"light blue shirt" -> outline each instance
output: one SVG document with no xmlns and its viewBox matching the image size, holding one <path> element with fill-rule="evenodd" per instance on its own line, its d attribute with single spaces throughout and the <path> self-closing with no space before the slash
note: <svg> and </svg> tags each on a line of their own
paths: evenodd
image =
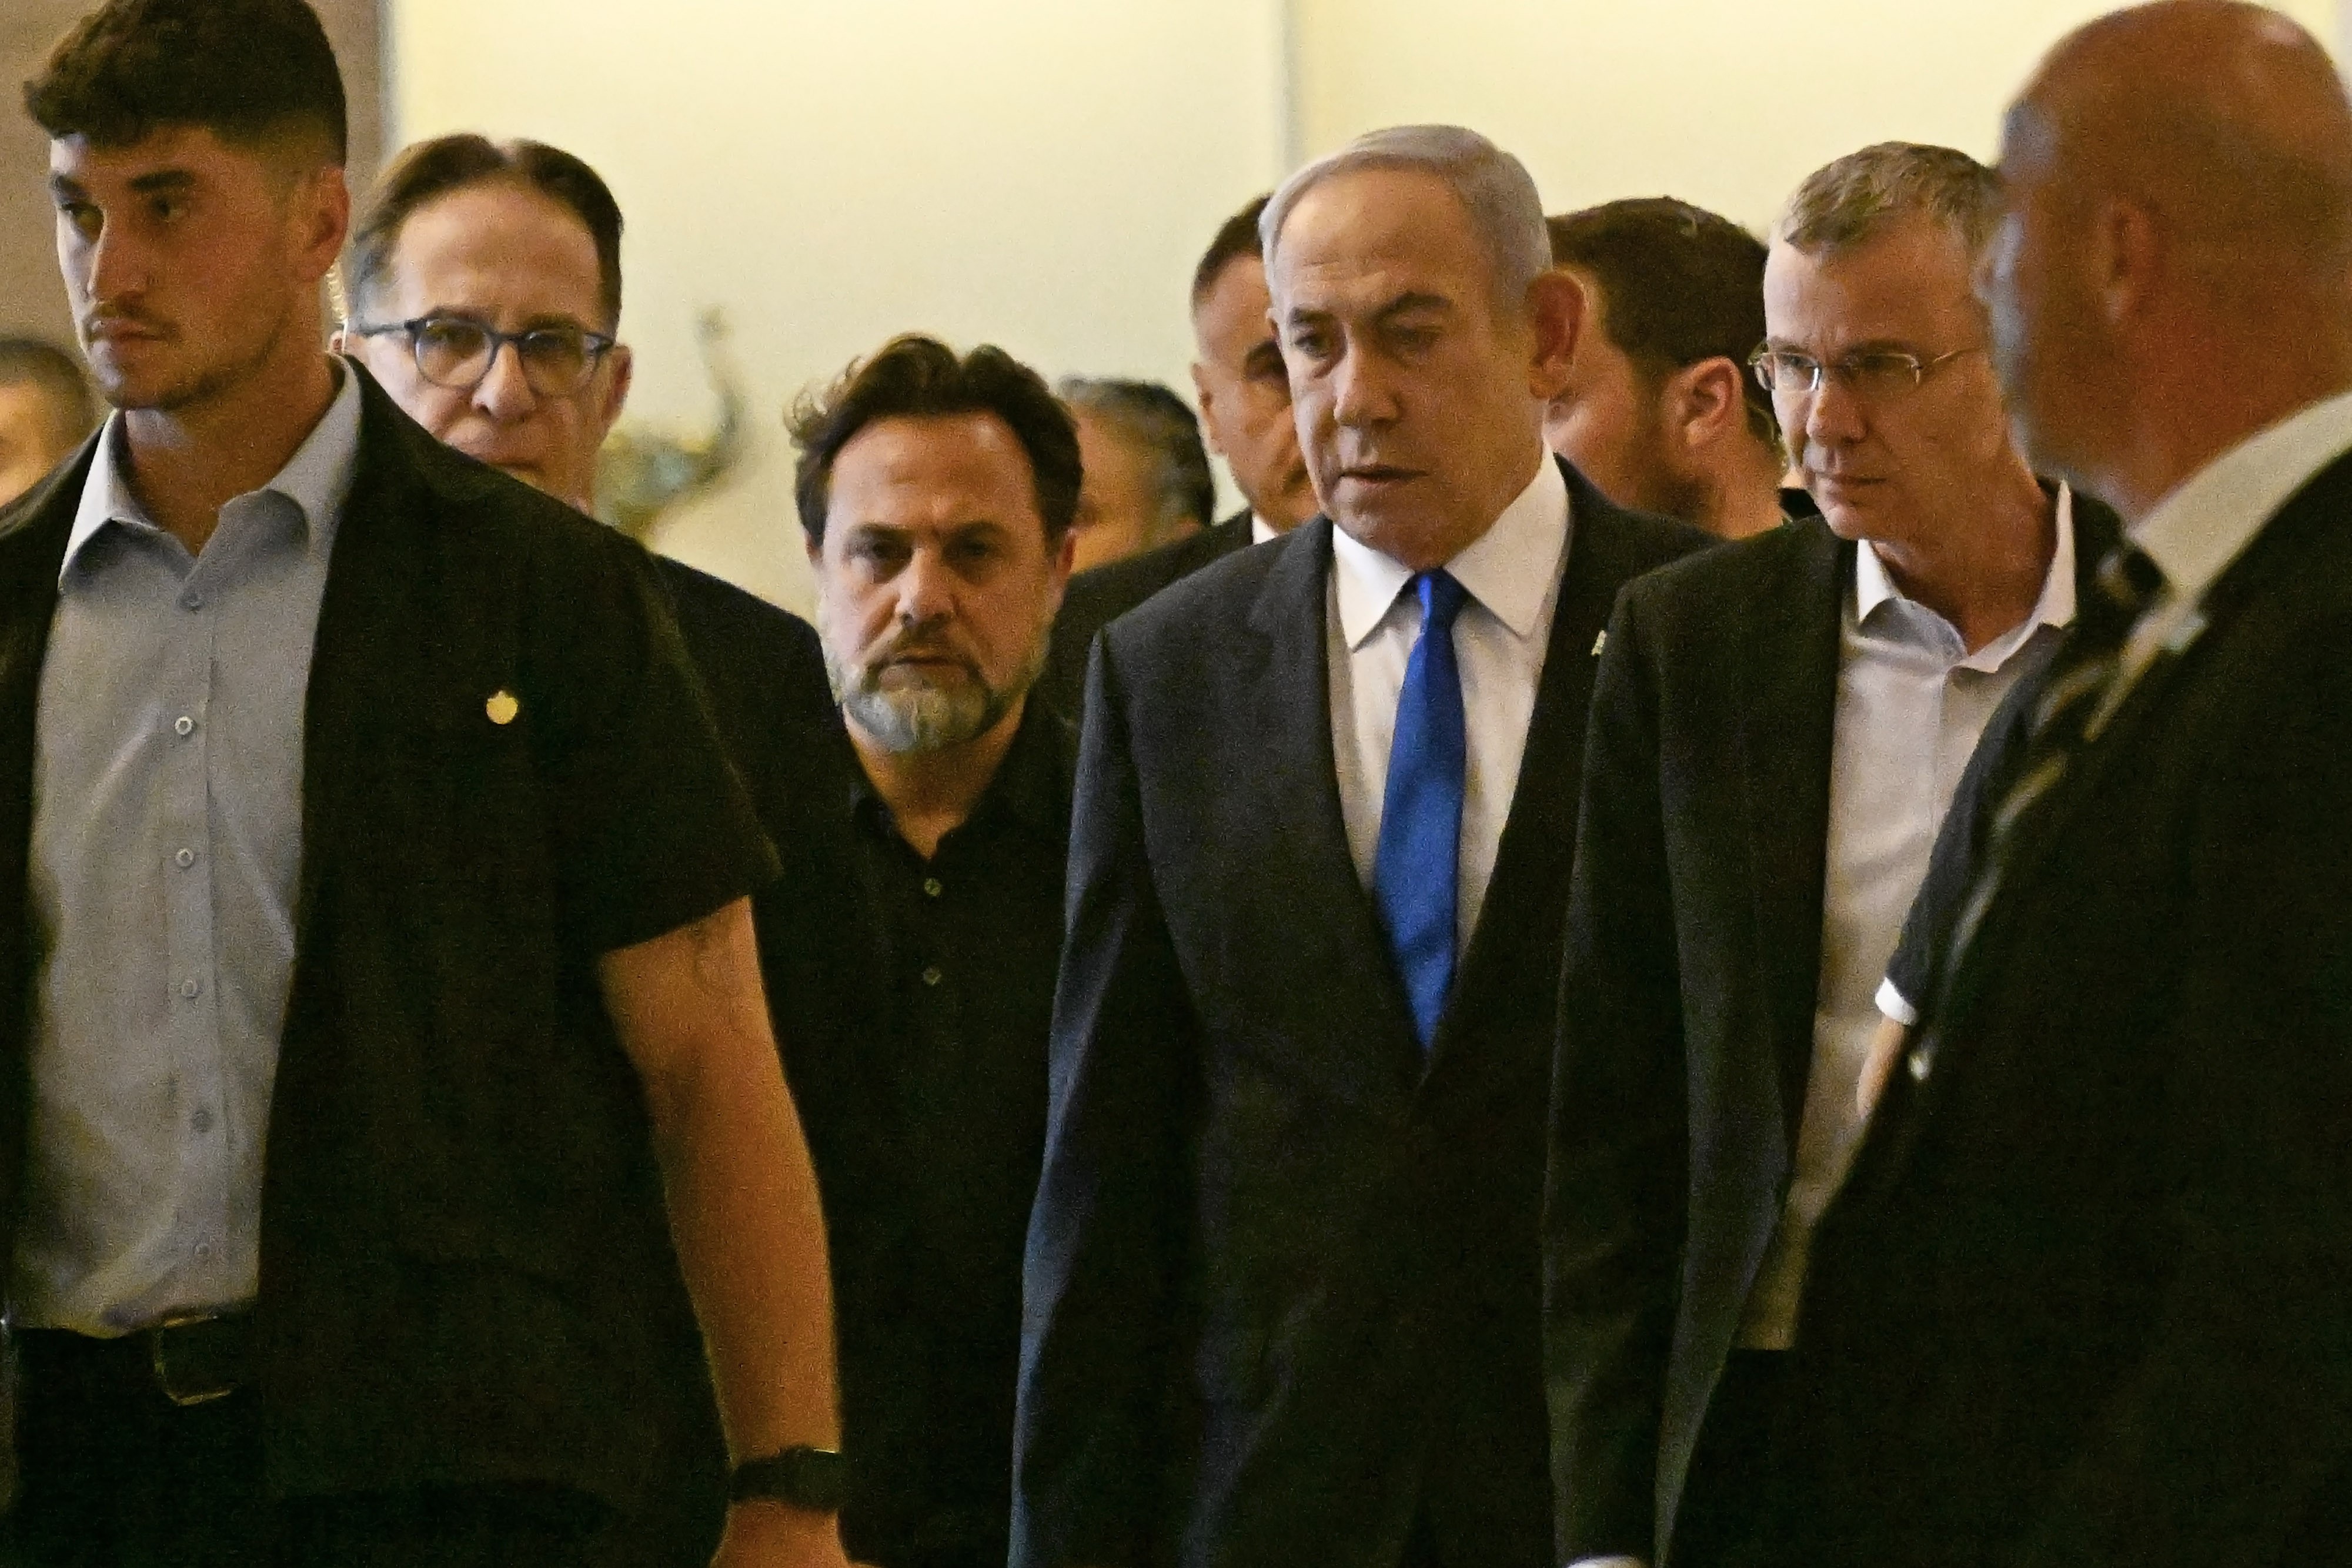
<svg viewBox="0 0 2352 1568">
<path fill-rule="evenodd" d="M 276 478 L 223 507 L 200 556 L 148 519 L 124 476 L 122 416 L 110 418 L 69 536 L 39 689 L 29 889 L 34 973 L 28 1040 L 31 1103 L 26 1203 L 12 1268 L 11 1312 L 16 1323 L 116 1336 L 182 1313 L 240 1306 L 257 1293 L 260 1197 L 269 1105 L 294 958 L 294 910 L 299 873 L 305 697 L 332 540 L 357 461 L 359 379 L 338 367 L 341 387 L 326 414 Z"/>
</svg>

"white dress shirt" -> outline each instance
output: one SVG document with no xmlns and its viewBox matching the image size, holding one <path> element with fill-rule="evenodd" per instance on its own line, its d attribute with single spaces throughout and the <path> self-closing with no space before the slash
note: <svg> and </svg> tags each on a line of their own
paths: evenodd
<svg viewBox="0 0 2352 1568">
<path fill-rule="evenodd" d="M 1568 491 L 1558 465 L 1547 455 L 1530 483 L 1481 537 L 1445 565 L 1469 596 L 1452 628 L 1463 689 L 1466 749 L 1465 787 L 1459 847 L 1457 946 L 1467 948 L 1490 882 L 1525 749 L 1570 536 Z M 1412 571 L 1336 528 L 1327 619 L 1329 705 L 1339 789 L 1351 855 L 1364 885 L 1372 884 L 1398 704 L 1423 616 L 1418 595 L 1404 591 Z"/>
<path fill-rule="evenodd" d="M 1279 537 L 1281 533 L 1253 510 L 1250 519 L 1251 543 L 1255 545 L 1267 543 Z"/>
<path fill-rule="evenodd" d="M 1780 1223 L 1746 1304 L 1738 1339 L 1745 1349 L 1789 1349 L 1812 1231 L 1843 1177 L 1863 1124 L 1855 1105 L 1857 1084 L 1880 1014 L 1875 996 L 1959 779 L 1995 708 L 2018 679 L 2053 649 L 2075 614 L 2075 555 L 2070 492 L 2061 488 L 2056 506 L 2055 547 L 2036 606 L 2016 627 L 1970 654 L 1948 620 L 1898 591 L 1869 542 L 1858 547 L 1854 586 L 1843 612 L 1832 745 L 1821 960 L 1811 1065 L 1792 1174 Z"/>
</svg>

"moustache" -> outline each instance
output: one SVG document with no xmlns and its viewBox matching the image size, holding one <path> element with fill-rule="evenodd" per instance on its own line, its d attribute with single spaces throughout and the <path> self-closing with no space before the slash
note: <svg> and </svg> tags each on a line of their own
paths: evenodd
<svg viewBox="0 0 2352 1568">
<path fill-rule="evenodd" d="M 895 631 L 860 660 L 869 682 L 892 664 L 913 659 L 942 661 L 952 664 L 977 679 L 980 673 L 977 663 L 966 652 L 950 643 L 934 627 L 920 626 Z"/>
</svg>

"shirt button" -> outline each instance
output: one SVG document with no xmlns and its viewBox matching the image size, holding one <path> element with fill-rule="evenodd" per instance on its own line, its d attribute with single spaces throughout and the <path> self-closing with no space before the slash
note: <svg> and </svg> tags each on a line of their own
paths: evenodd
<svg viewBox="0 0 2352 1568">
<path fill-rule="evenodd" d="M 199 981 L 193 978 L 183 980 L 180 987 L 180 993 L 184 998 L 193 999 L 199 996 L 202 988 Z"/>
<path fill-rule="evenodd" d="M 940 984 L 944 977 L 940 969 L 934 966 L 926 967 L 921 973 L 920 978 L 926 987 L 936 987 Z"/>
<path fill-rule="evenodd" d="M 208 1243 L 198 1243 L 194 1249 L 194 1256 L 200 1260 L 206 1260 L 211 1257 L 212 1249 Z"/>
<path fill-rule="evenodd" d="M 200 592 L 191 591 L 184 595 L 181 601 L 184 608 L 192 612 L 201 610 L 205 601 Z"/>
<path fill-rule="evenodd" d="M 183 868 L 193 866 L 196 858 L 195 853 L 192 849 L 184 847 L 177 852 L 173 858 L 176 864 Z"/>
<path fill-rule="evenodd" d="M 937 878 L 927 878 L 922 884 L 923 892 L 929 897 L 938 898 L 943 894 L 943 888 L 941 883 Z"/>
<path fill-rule="evenodd" d="M 208 1132 L 213 1125 L 214 1118 L 212 1110 L 199 1107 L 192 1115 L 191 1125 L 198 1134 Z"/>
<path fill-rule="evenodd" d="M 183 737 L 188 737 L 194 731 L 196 725 L 192 716 L 183 715 L 174 721 L 173 727 L 175 734 Z"/>
</svg>

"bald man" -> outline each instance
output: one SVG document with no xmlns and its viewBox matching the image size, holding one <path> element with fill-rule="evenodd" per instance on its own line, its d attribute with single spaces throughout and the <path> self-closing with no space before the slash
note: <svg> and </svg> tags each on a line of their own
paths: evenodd
<svg viewBox="0 0 2352 1568">
<path fill-rule="evenodd" d="M 2342 1565 L 2352 1552 L 2352 106 L 2319 45 L 2272 11 L 2213 0 L 2173 0 L 2104 17 L 2060 44 L 2008 116 L 2001 164 L 2006 210 L 1978 280 L 1994 321 L 1994 361 L 2033 460 L 2116 507 L 2129 529 L 2047 675 L 1996 726 L 1952 814 L 1886 1002 L 1912 1023 L 1848 1183 L 1819 1229 L 1799 1333 L 1807 1378 L 1794 1446 L 1817 1464 L 1769 1560 L 1795 1565 Z"/>
</svg>

